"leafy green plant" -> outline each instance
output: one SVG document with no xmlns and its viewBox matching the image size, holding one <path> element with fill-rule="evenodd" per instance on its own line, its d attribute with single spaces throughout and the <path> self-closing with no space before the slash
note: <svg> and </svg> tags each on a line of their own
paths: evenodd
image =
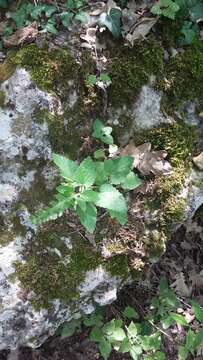
<svg viewBox="0 0 203 360">
<path fill-rule="evenodd" d="M 99 22 L 100 26 L 105 26 L 112 34 L 115 38 L 119 38 L 121 35 L 121 17 L 122 13 L 120 9 L 116 8 L 111 8 L 109 12 L 110 13 L 103 13 L 100 15 Z"/>
<path fill-rule="evenodd" d="M 194 331 L 186 319 L 186 317 L 178 312 L 182 308 L 181 303 L 177 298 L 174 292 L 169 288 L 166 280 L 162 279 L 160 283 L 160 291 L 159 296 L 153 299 L 149 311 L 142 320 L 134 308 L 127 306 L 118 318 L 105 322 L 103 315 L 101 313 L 96 313 L 82 319 L 81 322 L 86 326 L 91 328 L 90 335 L 90 340 L 97 343 L 102 358 L 106 360 L 108 359 L 113 349 L 121 353 L 129 353 L 132 359 L 137 360 L 141 359 L 154 360 L 163 360 L 167 358 L 165 354 L 162 350 L 162 340 L 165 335 L 169 336 L 169 332 L 165 334 L 165 329 L 172 329 L 175 324 L 183 328 L 186 332 L 185 339 L 181 344 L 177 343 L 178 351 L 178 360 L 186 360 L 191 353 L 195 357 L 195 352 L 201 345 L 203 341 L 203 329 L 201 328 L 203 323 L 203 310 L 196 302 L 192 301 L 192 311 L 196 319 L 199 323 L 200 327 L 200 331 Z M 70 329 L 74 326 L 78 328 L 78 324 L 74 319 L 72 327 L 70 322 Z M 69 336 L 70 331 L 66 323 L 66 336 Z M 64 330 L 61 335 L 64 336 Z"/>
<path fill-rule="evenodd" d="M 49 208 L 41 211 L 33 218 L 33 223 L 40 223 L 55 219 L 63 214 L 65 210 L 70 209 L 74 211 L 78 217 L 82 225 L 92 234 L 95 230 L 97 218 L 97 207 L 101 207 L 107 211 L 111 218 L 115 219 L 123 226 L 127 219 L 127 204 L 124 196 L 119 189 L 128 190 L 132 190 L 141 184 L 140 178 L 132 171 L 133 163 L 133 158 L 130 156 L 122 156 L 110 159 L 106 158 L 104 150 L 100 149 L 94 153 L 95 161 L 90 157 L 85 158 L 80 164 L 65 157 L 57 154 L 53 154 L 53 161 L 60 171 L 62 182 L 56 189 L 57 193 L 54 201 L 52 201 Z M 112 146 L 113 142 L 113 137 L 111 136 L 112 128 L 104 125 L 101 121 L 97 119 L 94 124 L 93 137 L 100 140 L 104 143 Z M 98 159 L 104 157 L 103 161 Z"/>
<path fill-rule="evenodd" d="M 112 82 L 110 76 L 106 73 L 101 73 L 99 77 L 98 77 L 95 75 L 89 75 L 87 76 L 87 80 L 86 80 L 88 85 L 91 86 L 92 86 L 96 85 L 100 87 L 100 84 L 101 82 L 104 87 L 108 87 Z"/>
<path fill-rule="evenodd" d="M 58 32 L 58 22 L 57 17 L 59 18 L 64 27 L 69 27 L 74 19 L 83 23 L 87 21 L 87 14 L 84 12 L 82 10 L 86 2 L 85 0 L 67 0 L 65 4 L 65 10 L 61 11 L 59 7 L 55 5 L 51 5 L 38 3 L 39 4 L 33 4 L 28 1 L 23 2 L 17 9 L 17 10 L 9 13 L 9 19 L 13 21 L 5 29 L 5 36 L 11 35 L 15 28 L 19 29 L 25 26 L 30 24 L 35 20 L 38 24 L 39 28 L 44 32 L 48 32 L 56 35 Z M 7 9 L 9 5 L 9 2 L 5 0 L 0 0 L 0 7 Z M 15 24 L 15 26 L 12 25 Z"/>
<path fill-rule="evenodd" d="M 174 20 L 176 16 L 176 15 L 180 8 L 178 4 L 174 1 L 170 0 L 159 0 L 156 4 L 152 6 L 151 11 L 154 15 L 163 16 Z"/>
</svg>

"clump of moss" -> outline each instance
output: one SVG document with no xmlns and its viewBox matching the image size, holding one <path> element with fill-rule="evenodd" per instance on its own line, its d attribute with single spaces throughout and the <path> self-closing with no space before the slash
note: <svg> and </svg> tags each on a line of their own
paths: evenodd
<svg viewBox="0 0 203 360">
<path fill-rule="evenodd" d="M 22 287 L 29 291 L 33 291 L 36 295 L 33 305 L 37 308 L 43 307 L 47 308 L 51 306 L 51 301 L 55 299 L 60 299 L 62 302 L 66 303 L 78 297 L 78 293 L 77 286 L 84 280 L 86 272 L 94 269 L 97 267 L 99 260 L 99 255 L 91 250 L 92 249 L 80 239 L 74 239 L 73 249 L 69 250 L 60 239 L 63 233 L 50 233 L 45 230 L 41 230 L 37 236 L 34 243 L 27 251 L 25 262 L 15 262 L 16 275 L 22 284 Z M 57 248 L 61 252 L 62 256 L 55 252 L 53 248 Z"/>
<path fill-rule="evenodd" d="M 139 43 L 132 49 L 121 48 L 121 53 L 116 55 L 112 60 L 112 64 L 109 68 L 109 72 L 112 82 L 112 84 L 109 89 L 109 98 L 112 104 L 112 105 L 116 105 L 129 104 L 135 97 L 139 92 L 142 86 L 148 82 L 151 75 L 158 75 L 162 72 L 164 67 L 163 56 L 163 50 L 157 41 L 151 40 L 150 42 L 142 43 L 144 42 Z"/>
<path fill-rule="evenodd" d="M 53 151 L 57 153 L 63 153 L 67 154 L 70 158 L 75 159 L 78 151 L 80 148 L 82 143 L 81 139 L 82 131 L 85 122 L 81 123 L 81 113 L 76 113 L 74 117 L 71 117 L 71 112 L 64 113 L 64 116 L 49 112 L 47 109 L 36 109 L 33 114 L 33 119 L 34 117 L 35 122 L 40 123 L 46 122 L 48 124 L 49 134 L 49 140 Z M 66 129 L 65 122 L 66 114 L 68 119 L 68 129 Z M 79 130 L 76 133 L 76 127 Z"/>
<path fill-rule="evenodd" d="M 16 67 L 10 60 L 6 60 L 4 63 L 0 64 L 0 84 L 7 80 L 13 73 L 14 72 Z"/>
<path fill-rule="evenodd" d="M 39 49 L 34 43 L 23 48 L 17 52 L 15 56 L 12 57 L 13 64 L 18 65 L 23 67 L 30 72 L 33 80 L 39 87 L 45 90 L 50 91 L 55 91 L 58 89 L 62 89 L 63 91 L 69 86 L 69 81 L 73 79 L 77 69 L 77 65 L 71 55 L 67 51 L 63 50 L 57 50 L 49 51 L 45 49 Z"/>
<path fill-rule="evenodd" d="M 202 42 L 197 40 L 187 49 L 182 53 L 180 53 L 171 59 L 167 65 L 166 65 L 164 78 L 158 83 L 158 89 L 164 90 L 164 95 L 162 99 L 162 107 L 167 113 L 171 113 L 186 101 L 191 101 L 198 100 L 202 105 L 203 103 L 203 46 Z"/>
<path fill-rule="evenodd" d="M 164 230 L 166 235 L 170 234 L 171 236 L 171 230 L 173 225 L 183 220 L 184 212 L 185 212 L 186 202 L 187 202 L 185 198 L 181 198 L 174 195 L 175 196 L 171 196 L 165 201 L 164 205 L 161 210 L 160 221 L 162 226 Z"/>
<path fill-rule="evenodd" d="M 0 91 L 0 107 L 3 108 L 5 107 L 6 103 L 6 95 L 4 91 Z"/>
<path fill-rule="evenodd" d="M 187 161 L 191 157 L 192 151 L 196 137 L 195 134 L 195 128 L 183 122 L 174 122 L 173 124 L 156 128 L 150 130 L 144 131 L 139 135 L 135 139 L 135 141 L 140 143 L 147 142 L 151 142 L 153 150 L 163 150 L 167 151 L 169 160 L 172 166 L 176 167 L 181 166 L 183 162 Z"/>
</svg>

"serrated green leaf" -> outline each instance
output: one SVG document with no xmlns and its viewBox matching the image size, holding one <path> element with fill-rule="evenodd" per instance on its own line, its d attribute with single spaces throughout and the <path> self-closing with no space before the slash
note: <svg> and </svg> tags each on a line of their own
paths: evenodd
<svg viewBox="0 0 203 360">
<path fill-rule="evenodd" d="M 123 315 L 129 319 L 134 319 L 132 318 L 136 319 L 140 318 L 139 317 L 138 313 L 134 310 L 135 309 L 129 306 L 127 306 L 123 312 Z"/>
<path fill-rule="evenodd" d="M 120 10 L 116 8 L 112 8 L 109 13 L 110 14 L 103 13 L 100 15 L 100 19 L 99 20 L 100 24 L 106 26 L 115 38 L 119 38 L 121 34 L 121 14 L 122 16 L 121 10 Z"/>
<path fill-rule="evenodd" d="M 55 164 L 59 167 L 62 177 L 66 178 L 67 179 L 73 179 L 75 173 L 78 167 L 78 165 L 73 161 L 63 156 L 57 154 L 53 154 L 53 160 Z"/>
<path fill-rule="evenodd" d="M 76 208 L 76 212 L 79 217 L 81 224 L 91 233 L 93 233 L 95 229 L 96 225 L 97 215 L 97 211 L 96 207 L 92 204 L 90 203 L 86 203 L 86 207 L 85 211 L 84 211 L 79 207 Z"/>
<path fill-rule="evenodd" d="M 119 348 L 119 352 L 124 353 L 126 353 L 130 351 L 131 345 L 131 344 L 128 338 L 126 337 L 122 342 Z"/>
<path fill-rule="evenodd" d="M 130 353 L 131 356 L 133 360 L 137 360 L 138 358 L 138 356 L 134 349 L 134 346 L 131 346 Z"/>
<path fill-rule="evenodd" d="M 75 173 L 75 179 L 76 183 L 80 185 L 84 185 L 87 187 L 89 187 L 93 185 L 95 181 L 96 177 L 96 173 L 95 164 L 91 158 L 89 157 L 88 157 L 84 160 L 83 160 L 77 169 Z"/>
<path fill-rule="evenodd" d="M 95 151 L 94 154 L 95 159 L 104 158 L 105 158 L 105 151 L 103 149 L 99 149 Z"/>
<path fill-rule="evenodd" d="M 89 326 L 87 327 L 94 326 L 101 326 L 103 323 L 103 316 L 100 314 L 93 314 L 85 318 L 83 322 L 85 326 Z"/>
<path fill-rule="evenodd" d="M 155 360 L 165 360 L 166 358 L 165 354 L 163 352 L 159 351 L 154 354 Z"/>
<path fill-rule="evenodd" d="M 113 334 L 107 335 L 106 336 L 108 337 L 109 341 L 113 342 L 116 341 L 116 342 L 119 341 L 119 342 L 124 340 L 125 337 L 126 339 L 126 335 L 123 329 L 118 327 L 115 327 L 115 328 L 112 333 Z"/>
<path fill-rule="evenodd" d="M 76 329 L 80 328 L 81 324 L 81 321 L 79 320 L 73 320 L 70 322 L 65 324 L 62 329 L 61 334 L 61 339 L 65 339 L 64 338 L 72 336 L 75 333 Z"/>
<path fill-rule="evenodd" d="M 122 213 L 127 211 L 126 201 L 121 193 L 111 185 L 109 184 L 105 184 L 101 186 L 99 190 L 99 199 L 96 203 L 96 205 L 102 207 L 106 209 L 111 210 Z"/>
<path fill-rule="evenodd" d="M 180 346 L 179 348 L 178 355 L 178 359 L 181 360 L 186 360 L 188 356 L 188 351 L 184 346 Z"/>
<path fill-rule="evenodd" d="M 178 314 L 174 313 L 171 313 L 170 315 L 173 320 L 176 321 L 177 324 L 184 326 L 188 326 L 188 323 L 183 315 Z"/>
<path fill-rule="evenodd" d="M 127 329 L 128 331 L 128 333 L 131 338 L 136 337 L 138 333 L 138 329 L 136 324 L 132 321 L 131 322 Z"/>
<path fill-rule="evenodd" d="M 80 198 L 88 202 L 91 202 L 96 203 L 98 201 L 99 197 L 99 193 L 95 191 L 91 190 L 85 190 L 81 193 Z"/>
<path fill-rule="evenodd" d="M 197 334 L 195 334 L 194 342 L 193 347 L 195 349 L 199 348 L 198 347 L 202 345 L 203 341 L 203 329 L 200 329 Z"/>
<path fill-rule="evenodd" d="M 59 193 L 56 197 L 58 201 L 57 202 L 55 201 L 51 202 L 51 206 L 48 208 L 40 211 L 33 217 L 31 219 L 34 224 L 39 224 L 50 220 L 54 220 L 63 215 L 64 211 L 69 208 L 71 207 L 71 199 L 68 199 L 60 194 Z"/>
<path fill-rule="evenodd" d="M 111 335 L 115 329 L 116 325 L 115 327 L 115 319 L 113 319 L 107 323 L 103 326 L 103 332 L 108 335 Z"/>
<path fill-rule="evenodd" d="M 98 342 L 102 341 L 103 337 L 103 335 L 101 329 L 99 327 L 95 327 L 91 330 L 90 335 L 90 340 L 93 341 Z"/>
<path fill-rule="evenodd" d="M 186 336 L 186 338 L 185 347 L 190 351 L 192 349 L 193 349 L 195 337 L 195 334 L 190 328 Z"/>
<path fill-rule="evenodd" d="M 108 175 L 105 171 L 104 166 L 104 162 L 95 162 L 96 176 L 95 182 L 97 185 L 101 185 L 107 181 Z"/>
<path fill-rule="evenodd" d="M 56 189 L 59 193 L 65 196 L 71 196 L 73 194 L 74 190 L 74 189 L 71 185 L 67 184 L 63 185 L 59 185 Z"/>
<path fill-rule="evenodd" d="M 82 211 L 83 212 L 85 213 L 86 211 L 86 201 L 83 199 L 80 198 L 82 197 L 78 198 L 77 199 L 77 203 L 79 207 Z"/>
<path fill-rule="evenodd" d="M 115 211 L 111 210 L 109 210 L 109 213 L 112 219 L 116 219 L 121 225 L 124 225 L 126 223 L 127 219 L 127 210 L 125 210 L 122 212 Z"/>
<path fill-rule="evenodd" d="M 195 315 L 196 319 L 200 322 L 203 323 L 203 310 L 200 305 L 196 302 L 195 301 L 191 301 L 192 305 L 192 310 Z"/>
<path fill-rule="evenodd" d="M 121 185 L 123 189 L 132 190 L 141 185 L 142 182 L 140 178 L 132 172 L 130 172 L 126 177 L 124 181 L 124 182 L 121 183 Z"/>
<path fill-rule="evenodd" d="M 99 349 L 101 354 L 104 359 L 105 360 L 107 360 L 112 350 L 111 344 L 104 338 L 100 341 L 99 345 Z"/>
</svg>

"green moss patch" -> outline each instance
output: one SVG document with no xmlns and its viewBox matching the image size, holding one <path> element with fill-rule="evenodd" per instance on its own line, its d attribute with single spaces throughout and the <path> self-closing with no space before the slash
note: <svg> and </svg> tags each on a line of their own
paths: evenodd
<svg viewBox="0 0 203 360">
<path fill-rule="evenodd" d="M 186 101 L 191 101 L 198 100 L 202 105 L 203 103 L 203 44 L 201 41 L 197 41 L 183 52 L 172 58 L 166 66 L 165 71 L 165 76 L 158 85 L 158 88 L 164 91 L 164 95 L 162 101 L 162 107 L 167 113 L 171 113 Z"/>
<path fill-rule="evenodd" d="M 132 49 L 121 48 L 120 53 L 116 53 L 115 56 L 111 60 L 112 63 L 109 67 L 109 72 L 112 82 L 112 84 L 109 89 L 109 99 L 112 105 L 117 105 L 128 104 L 135 100 L 135 96 L 139 94 L 141 87 L 149 81 L 151 75 L 157 76 L 161 74 L 163 70 L 164 66 L 163 57 L 163 50 L 159 44 L 155 40 L 150 40 L 150 42 L 143 42 L 139 43 Z"/>
<path fill-rule="evenodd" d="M 67 51 L 63 50 L 57 50 L 49 51 L 45 49 L 39 49 L 34 43 L 23 48 L 17 52 L 15 56 L 12 57 L 13 64 L 23 67 L 30 72 L 33 80 L 39 87 L 45 90 L 50 91 L 62 90 L 65 91 L 69 86 L 69 81 L 73 79 L 78 67 L 75 61 L 71 55 Z"/>
</svg>

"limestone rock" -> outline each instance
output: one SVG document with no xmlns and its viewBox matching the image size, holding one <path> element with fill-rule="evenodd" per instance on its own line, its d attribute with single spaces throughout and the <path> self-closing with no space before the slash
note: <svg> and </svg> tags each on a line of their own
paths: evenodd
<svg viewBox="0 0 203 360">
<path fill-rule="evenodd" d="M 198 156 L 194 157 L 193 156 L 193 161 L 195 165 L 196 165 L 199 170 L 203 170 L 203 152 L 201 152 Z"/>
</svg>

